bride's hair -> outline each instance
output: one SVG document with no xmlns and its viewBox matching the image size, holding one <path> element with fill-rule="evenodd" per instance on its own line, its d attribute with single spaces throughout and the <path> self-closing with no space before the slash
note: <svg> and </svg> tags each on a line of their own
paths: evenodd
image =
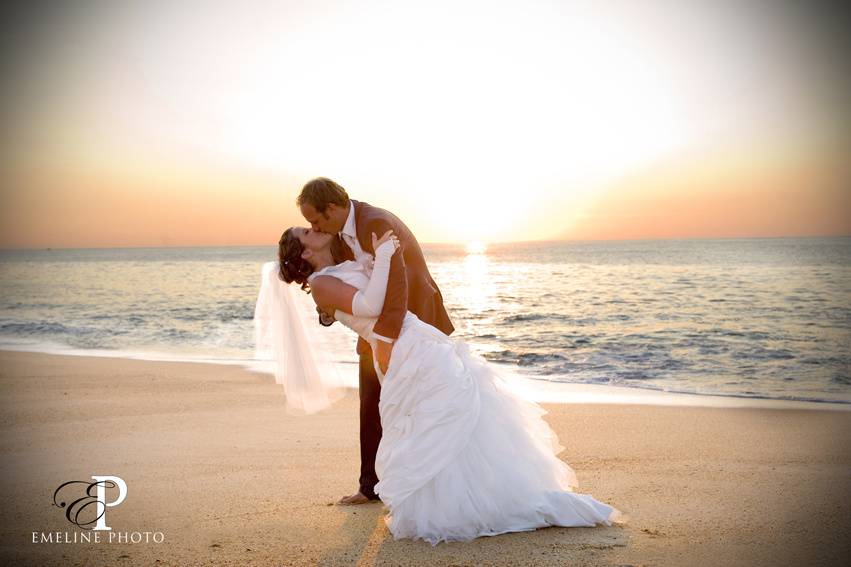
<svg viewBox="0 0 851 567">
<path fill-rule="evenodd" d="M 301 256 L 305 248 L 300 241 L 293 233 L 292 227 L 284 231 L 279 241 L 278 256 L 280 265 L 279 276 L 284 282 L 289 283 L 295 282 L 301 284 L 301 289 L 310 294 L 309 285 L 306 280 L 314 271 L 313 266 Z"/>
</svg>

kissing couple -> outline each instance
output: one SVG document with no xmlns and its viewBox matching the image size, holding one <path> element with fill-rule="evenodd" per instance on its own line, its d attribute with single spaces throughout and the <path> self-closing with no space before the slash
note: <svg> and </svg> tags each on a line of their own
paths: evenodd
<svg viewBox="0 0 851 567">
<path fill-rule="evenodd" d="M 587 495 L 574 492 L 578 485 L 576 473 L 556 455 L 562 451 L 555 433 L 542 418 L 546 410 L 514 393 L 492 364 L 470 352 L 465 342 L 448 337 L 454 329 L 416 238 L 404 223 L 389 211 L 350 198 L 344 188 L 326 177 L 309 180 L 297 198 L 297 205 L 310 227 L 286 228 L 279 241 L 278 261 L 266 264 L 254 318 L 275 317 L 294 307 L 280 287 L 303 290 L 311 295 L 324 326 L 337 321 L 358 335 L 361 469 L 358 492 L 341 500 L 339 504 L 359 504 L 379 500 L 389 509 L 384 521 L 395 538 L 422 539 L 434 545 L 550 526 L 586 526 L 621 524 L 629 519 L 620 511 Z M 298 327 L 299 319 L 290 317 L 276 340 L 289 355 L 278 359 L 288 398 L 306 391 L 322 394 L 331 385 L 317 363 L 322 354 Z"/>
</svg>

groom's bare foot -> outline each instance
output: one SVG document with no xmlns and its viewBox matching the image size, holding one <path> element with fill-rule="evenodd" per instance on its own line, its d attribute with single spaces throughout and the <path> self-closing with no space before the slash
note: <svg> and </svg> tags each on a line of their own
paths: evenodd
<svg viewBox="0 0 851 567">
<path fill-rule="evenodd" d="M 340 505 L 356 505 L 363 504 L 375 501 L 374 499 L 370 499 L 359 491 L 354 494 L 344 497 L 339 500 L 337 504 Z"/>
</svg>

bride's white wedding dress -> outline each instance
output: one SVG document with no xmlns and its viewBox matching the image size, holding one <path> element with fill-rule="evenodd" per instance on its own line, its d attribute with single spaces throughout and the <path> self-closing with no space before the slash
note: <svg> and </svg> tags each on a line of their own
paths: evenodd
<svg viewBox="0 0 851 567">
<path fill-rule="evenodd" d="M 627 518 L 620 511 L 587 495 L 571 491 L 579 485 L 574 471 L 556 456 L 563 449 L 549 426 L 542 418 L 546 410 L 514 393 L 488 362 L 470 353 L 464 341 L 454 340 L 409 312 L 394 346 L 386 376 L 379 374 L 382 384 L 379 407 L 383 432 L 376 459 L 377 484 L 374 489 L 389 510 L 386 522 L 394 538 L 420 538 L 434 545 L 441 541 L 465 541 L 477 537 L 553 526 L 590 526 L 625 522 Z M 353 260 L 322 269 L 311 276 L 330 275 L 362 291 L 370 280 L 366 268 Z M 338 310 L 334 317 L 375 346 L 372 331 L 376 318 L 357 317 Z"/>
</svg>

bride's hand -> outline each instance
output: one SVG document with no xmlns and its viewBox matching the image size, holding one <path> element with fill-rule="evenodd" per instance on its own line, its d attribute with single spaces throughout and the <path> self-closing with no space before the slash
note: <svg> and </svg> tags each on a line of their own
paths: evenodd
<svg viewBox="0 0 851 567">
<path fill-rule="evenodd" d="M 376 237 L 376 235 L 373 231 L 372 235 L 372 239 L 373 251 L 377 251 L 379 247 L 383 244 L 387 242 L 392 242 L 394 250 L 398 249 L 400 245 L 397 237 L 393 233 L 392 229 L 385 232 L 380 239 Z"/>
</svg>

